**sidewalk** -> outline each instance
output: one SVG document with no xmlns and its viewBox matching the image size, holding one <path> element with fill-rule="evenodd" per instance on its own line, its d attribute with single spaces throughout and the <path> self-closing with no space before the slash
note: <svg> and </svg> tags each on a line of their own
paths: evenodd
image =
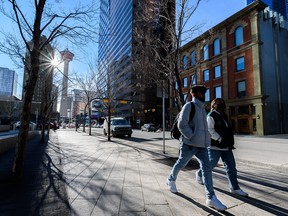
<svg viewBox="0 0 288 216">
<path fill-rule="evenodd" d="M 179 193 L 173 194 L 167 189 L 165 181 L 178 155 L 170 154 L 168 146 L 167 154 L 163 154 L 159 146 L 149 142 L 134 142 L 128 139 L 112 139 L 112 142 L 107 142 L 107 138 L 100 136 L 91 136 L 68 129 L 64 130 L 59 129 L 55 132 L 51 131 L 49 144 L 41 145 L 35 140 L 27 145 L 27 150 L 24 182 L 19 185 L 4 180 L 9 178 L 9 167 L 13 159 L 13 152 L 8 152 L 0 157 L 0 180 L 1 200 L 0 215 L 62 215 L 98 215 L 143 216 L 153 215 L 157 216 L 214 215 L 288 215 L 287 205 L 288 195 L 287 183 L 288 179 L 288 173 L 279 173 L 275 170 L 268 170 L 263 167 L 248 166 L 244 163 L 238 163 L 238 179 L 242 189 L 249 193 L 249 198 L 238 197 L 229 193 L 227 182 L 223 167 L 217 167 L 213 173 L 215 191 L 219 199 L 229 207 L 227 211 L 220 213 L 205 206 L 204 188 L 196 183 L 194 179 L 198 163 L 194 160 L 179 174 L 177 182 Z"/>
</svg>

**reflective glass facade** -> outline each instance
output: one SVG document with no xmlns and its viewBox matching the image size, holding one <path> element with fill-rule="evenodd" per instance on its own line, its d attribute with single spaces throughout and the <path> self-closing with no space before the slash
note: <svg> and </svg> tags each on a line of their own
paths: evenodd
<svg viewBox="0 0 288 216">
<path fill-rule="evenodd" d="M 98 54 L 98 87 L 103 91 L 104 97 L 108 97 L 108 85 L 111 90 L 109 94 L 114 98 L 128 99 L 131 94 L 129 87 L 131 83 L 132 65 L 131 67 L 132 45 L 132 20 L 133 0 L 101 0 L 100 9 L 100 32 Z M 131 111 L 130 105 L 121 105 L 121 115 L 128 116 Z"/>
<path fill-rule="evenodd" d="M 15 71 L 11 70 L 7 68 L 4 68 L 0 67 L 0 95 L 9 96 L 16 96 L 17 92 L 17 85 L 18 77 Z"/>
<path fill-rule="evenodd" d="M 266 4 L 273 10 L 278 11 L 276 12 L 281 13 L 287 20 L 288 14 L 288 1 L 286 0 L 261 0 Z M 256 0 L 247 0 L 247 5 L 255 1 Z"/>
</svg>

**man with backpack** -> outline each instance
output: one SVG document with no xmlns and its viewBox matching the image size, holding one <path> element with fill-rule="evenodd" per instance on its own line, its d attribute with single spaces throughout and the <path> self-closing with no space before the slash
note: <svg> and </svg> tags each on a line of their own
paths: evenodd
<svg viewBox="0 0 288 216">
<path fill-rule="evenodd" d="M 206 119 L 205 100 L 206 87 L 202 85 L 197 85 L 192 87 L 191 92 L 192 98 L 192 102 L 186 103 L 183 107 L 179 115 L 178 122 L 178 128 L 181 133 L 180 139 L 180 153 L 178 159 L 174 165 L 168 178 L 166 182 L 168 187 L 172 193 L 177 193 L 176 182 L 177 176 L 181 169 L 185 167 L 195 154 L 200 164 L 200 168 L 202 172 L 203 176 L 203 181 L 205 189 L 206 195 L 206 206 L 214 208 L 219 211 L 223 211 L 228 208 L 220 202 L 216 196 L 213 187 L 212 175 L 212 171 L 209 159 L 207 147 L 210 146 L 210 135 L 208 131 L 207 123 Z M 191 108 L 194 104 L 194 115 L 192 119 L 190 119 Z"/>
</svg>

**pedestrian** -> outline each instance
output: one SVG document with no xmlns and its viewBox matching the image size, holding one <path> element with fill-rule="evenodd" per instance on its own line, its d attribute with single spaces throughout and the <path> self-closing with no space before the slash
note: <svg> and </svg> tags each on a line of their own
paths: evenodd
<svg viewBox="0 0 288 216">
<path fill-rule="evenodd" d="M 210 165 L 207 146 L 210 146 L 210 141 L 211 141 L 207 126 L 205 105 L 205 97 L 206 87 L 202 85 L 197 85 L 192 87 L 191 92 L 192 98 L 192 102 L 195 107 L 195 113 L 193 118 L 189 121 L 190 117 L 191 103 L 186 103 L 183 107 L 180 113 L 178 120 L 178 127 L 181 134 L 180 139 L 180 150 L 178 159 L 174 165 L 169 176 L 166 181 L 168 187 L 172 193 L 177 193 L 176 182 L 177 176 L 181 169 L 185 167 L 195 154 L 200 164 L 200 168 L 203 173 L 203 180 L 205 188 L 206 196 L 206 206 L 214 208 L 219 211 L 223 211 L 227 209 L 216 196 L 213 188 L 212 173 L 211 165 Z"/>
<path fill-rule="evenodd" d="M 232 128 L 228 122 L 228 118 L 225 112 L 226 106 L 224 99 L 220 98 L 215 98 L 211 103 L 211 110 L 208 114 L 207 118 L 208 130 L 211 135 L 211 145 L 208 149 L 209 158 L 211 165 L 212 169 L 217 165 L 220 158 L 220 156 L 222 160 L 225 168 L 227 178 L 229 183 L 230 191 L 235 194 L 242 196 L 247 196 L 249 194 L 240 189 L 237 178 L 237 172 L 235 159 L 232 150 L 236 148 L 234 148 L 234 137 Z M 196 173 L 196 180 L 199 184 L 203 184 L 202 170 L 198 170 Z"/>
</svg>

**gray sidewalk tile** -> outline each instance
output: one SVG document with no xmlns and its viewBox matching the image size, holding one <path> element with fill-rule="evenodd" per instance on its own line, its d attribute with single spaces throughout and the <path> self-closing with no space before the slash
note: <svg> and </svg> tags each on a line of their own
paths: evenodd
<svg viewBox="0 0 288 216">
<path fill-rule="evenodd" d="M 120 211 L 123 212 L 144 212 L 145 210 L 145 206 L 143 198 L 142 188 L 140 187 L 124 187 L 123 189 L 123 193 L 121 202 Z"/>
<path fill-rule="evenodd" d="M 98 200 L 92 212 L 91 216 L 111 216 L 118 215 L 119 210 L 120 208 L 121 196 L 117 195 L 102 195 Z"/>
</svg>

